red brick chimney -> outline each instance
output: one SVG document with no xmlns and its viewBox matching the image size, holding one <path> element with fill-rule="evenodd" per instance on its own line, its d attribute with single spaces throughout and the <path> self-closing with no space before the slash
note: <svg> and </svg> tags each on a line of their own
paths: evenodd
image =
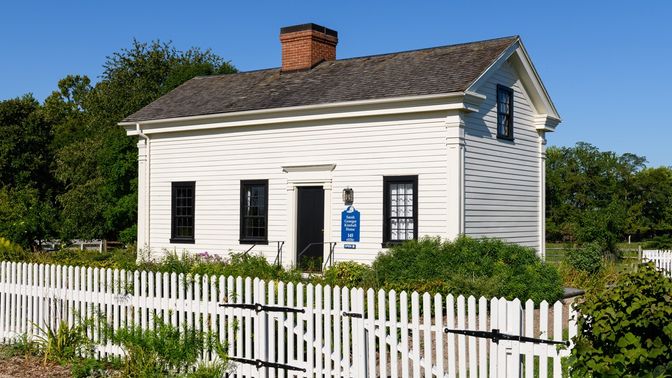
<svg viewBox="0 0 672 378">
<path fill-rule="evenodd" d="M 280 39 L 282 46 L 282 71 L 292 71 L 309 69 L 323 61 L 336 60 L 336 47 L 338 40 L 337 32 L 322 26 L 311 23 L 280 28 Z"/>
</svg>

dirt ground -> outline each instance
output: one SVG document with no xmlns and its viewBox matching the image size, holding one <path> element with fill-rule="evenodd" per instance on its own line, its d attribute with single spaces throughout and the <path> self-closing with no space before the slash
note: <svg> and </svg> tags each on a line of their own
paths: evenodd
<svg viewBox="0 0 672 378">
<path fill-rule="evenodd" d="M 39 357 L 29 356 L 14 356 L 0 359 L 0 378 L 36 378 L 40 377 L 67 378 L 71 377 L 70 368 L 51 363 L 44 363 L 43 359 Z"/>
</svg>

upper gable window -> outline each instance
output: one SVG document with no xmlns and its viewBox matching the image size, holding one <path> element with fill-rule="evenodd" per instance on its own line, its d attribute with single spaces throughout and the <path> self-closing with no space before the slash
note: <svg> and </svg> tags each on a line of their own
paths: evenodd
<svg viewBox="0 0 672 378">
<path fill-rule="evenodd" d="M 513 93 L 512 89 L 498 84 L 497 89 L 497 134 L 498 138 L 513 139 Z"/>
</svg>

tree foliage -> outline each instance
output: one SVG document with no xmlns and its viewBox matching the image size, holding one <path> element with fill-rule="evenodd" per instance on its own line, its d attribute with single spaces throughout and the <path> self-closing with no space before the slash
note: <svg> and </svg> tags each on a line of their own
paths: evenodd
<svg viewBox="0 0 672 378">
<path fill-rule="evenodd" d="M 124 130 L 116 124 L 123 119 L 194 76 L 235 72 L 235 67 L 209 50 L 192 49 L 179 51 L 169 43 L 133 41 L 132 45 L 107 57 L 100 81 L 94 84 L 87 76 L 69 75 L 59 81 L 57 89 L 41 104 L 30 95 L 0 102 L 0 217 L 0 234 L 27 246 L 47 237 L 119 239 L 120 235 L 129 240 L 134 239 L 137 208 L 137 154 L 136 141 L 126 136 Z"/>
<path fill-rule="evenodd" d="M 555 241 L 569 241 L 581 243 L 598 242 L 607 250 L 614 250 L 616 243 L 630 235 L 641 238 L 672 232 L 672 171 L 671 167 L 647 168 L 645 157 L 627 153 L 621 155 L 608 151 L 601 151 L 587 143 L 578 143 L 573 147 L 549 147 L 547 153 L 546 169 L 547 239 Z"/>
</svg>

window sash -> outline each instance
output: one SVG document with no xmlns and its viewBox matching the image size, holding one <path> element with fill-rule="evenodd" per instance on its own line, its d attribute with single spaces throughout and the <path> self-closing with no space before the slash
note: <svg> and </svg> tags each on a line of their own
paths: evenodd
<svg viewBox="0 0 672 378">
<path fill-rule="evenodd" d="M 399 243 L 404 241 L 417 239 L 418 221 L 418 193 L 417 176 L 384 176 L 383 204 L 384 208 L 383 231 L 383 245 Z"/>
<path fill-rule="evenodd" d="M 240 243 L 259 243 L 264 244 L 268 242 L 268 180 L 243 180 L 241 184 L 240 215 Z"/>
<path fill-rule="evenodd" d="M 195 182 L 172 182 L 171 211 L 171 243 L 193 243 L 195 236 Z"/>
<path fill-rule="evenodd" d="M 512 89 L 498 84 L 497 89 L 497 133 L 498 137 L 508 139 L 513 139 L 513 93 Z"/>
</svg>

